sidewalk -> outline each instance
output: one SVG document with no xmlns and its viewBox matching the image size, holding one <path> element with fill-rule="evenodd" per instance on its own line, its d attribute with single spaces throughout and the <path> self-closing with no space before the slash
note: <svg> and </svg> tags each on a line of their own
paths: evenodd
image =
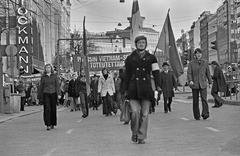
<svg viewBox="0 0 240 156">
<path fill-rule="evenodd" d="M 40 112 L 43 110 L 43 106 L 41 105 L 37 106 L 25 106 L 25 111 L 21 111 L 18 113 L 8 114 L 0 113 L 0 124 L 5 122 L 9 120 L 11 120 L 15 118 L 21 117 L 32 114 Z M 58 111 L 61 111 L 66 108 L 62 106 L 58 106 Z"/>
</svg>

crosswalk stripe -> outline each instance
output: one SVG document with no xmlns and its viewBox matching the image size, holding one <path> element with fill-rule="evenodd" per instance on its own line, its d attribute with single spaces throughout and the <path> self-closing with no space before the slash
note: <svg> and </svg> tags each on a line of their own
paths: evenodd
<svg viewBox="0 0 240 156">
<path fill-rule="evenodd" d="M 219 132 L 221 131 L 212 127 L 205 127 L 208 129 L 214 132 Z"/>
<path fill-rule="evenodd" d="M 189 121 L 189 119 L 184 117 L 180 119 L 183 119 L 181 120 Z"/>
<path fill-rule="evenodd" d="M 54 148 L 50 150 L 50 151 L 43 155 L 41 156 L 50 156 L 58 149 Z"/>
<path fill-rule="evenodd" d="M 187 103 L 192 103 L 192 101 L 179 99 L 175 99 L 174 102 L 178 102 Z"/>
<path fill-rule="evenodd" d="M 79 123 L 83 120 L 81 119 L 77 121 Z"/>
<path fill-rule="evenodd" d="M 65 133 L 70 134 L 71 134 L 73 130 L 74 129 L 70 129 Z"/>
</svg>

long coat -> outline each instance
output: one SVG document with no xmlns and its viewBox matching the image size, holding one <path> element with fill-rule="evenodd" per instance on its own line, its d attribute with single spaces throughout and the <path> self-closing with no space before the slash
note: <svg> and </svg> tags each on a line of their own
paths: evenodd
<svg viewBox="0 0 240 156">
<path fill-rule="evenodd" d="M 39 95 L 38 96 L 41 102 L 43 99 L 43 93 L 57 93 L 55 94 L 60 95 L 60 90 L 58 78 L 56 74 L 52 73 L 51 74 L 50 76 L 49 76 L 45 74 L 42 75 L 40 82 L 39 89 L 39 93 L 38 91 Z"/>
<path fill-rule="evenodd" d="M 212 82 L 209 68 L 208 63 L 204 60 L 196 60 L 196 59 L 189 63 L 187 72 L 187 76 L 188 82 L 193 81 L 194 84 L 190 86 L 193 89 L 203 89 L 207 88 L 207 79 L 209 84 L 213 83 Z"/>
<path fill-rule="evenodd" d="M 213 76 L 212 77 L 213 81 L 213 85 L 212 88 L 214 91 L 225 92 L 226 90 L 226 85 L 227 87 L 226 83 L 225 78 L 223 74 L 223 71 L 219 68 L 221 67 L 216 67 L 214 70 Z"/>
<path fill-rule="evenodd" d="M 92 92 L 92 96 L 95 101 L 99 100 L 98 99 L 98 80 L 92 80 L 90 86 L 92 91 L 90 92 Z"/>
<path fill-rule="evenodd" d="M 79 97 L 79 88 L 80 88 L 79 84 L 78 80 L 79 81 L 78 79 L 74 80 L 72 80 L 74 79 L 70 80 L 68 88 L 68 91 L 69 97 Z"/>
<path fill-rule="evenodd" d="M 108 92 L 111 97 L 115 92 L 115 86 L 114 81 L 111 75 L 109 73 L 107 79 L 104 78 L 103 75 L 100 76 L 98 84 L 98 93 L 101 93 L 101 97 L 103 97 L 107 95 Z"/>
<path fill-rule="evenodd" d="M 160 76 L 159 69 L 156 57 L 148 52 L 146 51 L 144 56 L 140 57 L 137 50 L 135 50 L 129 55 L 125 61 L 126 75 L 125 74 L 124 87 L 125 91 L 127 91 L 128 98 L 140 100 L 141 99 L 150 100 L 154 99 L 154 92 L 151 83 L 151 73 L 153 74 L 154 80 L 157 87 L 159 87 L 159 82 Z"/>
<path fill-rule="evenodd" d="M 160 75 L 160 87 L 162 90 L 164 98 L 165 97 L 174 97 L 174 93 L 173 88 L 177 88 L 177 84 L 176 79 L 173 72 L 172 71 L 168 71 L 168 73 L 165 73 L 163 70 Z"/>
</svg>

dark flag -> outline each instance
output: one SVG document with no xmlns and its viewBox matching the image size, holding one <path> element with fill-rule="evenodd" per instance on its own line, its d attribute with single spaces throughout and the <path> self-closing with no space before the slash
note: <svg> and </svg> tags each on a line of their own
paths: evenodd
<svg viewBox="0 0 240 156">
<path fill-rule="evenodd" d="M 159 59 L 164 56 L 161 55 L 157 52 L 156 51 L 158 49 L 163 53 L 166 59 L 170 64 L 176 77 L 178 77 L 183 74 L 184 70 L 183 71 L 183 66 L 181 61 L 179 53 L 178 53 L 172 28 L 169 15 L 169 9 L 165 20 L 164 25 L 162 29 L 158 43 L 155 52 L 155 56 Z"/>
<path fill-rule="evenodd" d="M 132 10 L 131 25 L 131 32 L 130 36 L 132 44 L 132 48 L 135 48 L 135 44 L 134 41 L 136 37 L 137 36 L 139 35 L 139 31 L 141 27 L 141 19 L 139 7 L 138 0 L 133 0 Z"/>
<path fill-rule="evenodd" d="M 88 60 L 87 45 L 86 35 L 85 22 L 85 17 L 84 15 L 83 26 L 83 52 L 84 56 L 83 54 L 84 58 L 84 70 L 86 81 L 86 83 L 87 95 L 91 94 L 90 93 L 90 78 L 89 73 Z"/>
</svg>

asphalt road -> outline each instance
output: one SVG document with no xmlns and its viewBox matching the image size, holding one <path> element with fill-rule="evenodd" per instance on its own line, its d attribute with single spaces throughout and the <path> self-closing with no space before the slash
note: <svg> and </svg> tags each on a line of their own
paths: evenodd
<svg viewBox="0 0 240 156">
<path fill-rule="evenodd" d="M 0 124 L 0 155 L 3 156 L 149 156 L 153 155 L 168 156 L 223 156 L 240 155 L 240 106 L 225 105 L 217 109 L 210 108 L 210 118 L 205 121 L 201 120 L 199 121 L 193 120 L 191 100 L 182 99 L 180 94 L 177 100 L 176 98 L 172 106 L 173 111 L 167 114 L 163 113 L 163 104 L 158 105 L 155 113 L 149 116 L 149 123 L 148 138 L 145 144 L 141 145 L 135 144 L 130 141 L 131 134 L 129 125 L 123 125 L 119 120 L 119 114 L 116 116 L 106 117 L 101 114 L 102 110 L 94 111 L 90 110 L 90 116 L 85 119 L 81 119 L 81 112 L 69 112 L 68 109 L 58 112 L 58 126 L 54 129 L 47 132 L 42 119 L 42 112 L 14 119 Z"/>
</svg>

